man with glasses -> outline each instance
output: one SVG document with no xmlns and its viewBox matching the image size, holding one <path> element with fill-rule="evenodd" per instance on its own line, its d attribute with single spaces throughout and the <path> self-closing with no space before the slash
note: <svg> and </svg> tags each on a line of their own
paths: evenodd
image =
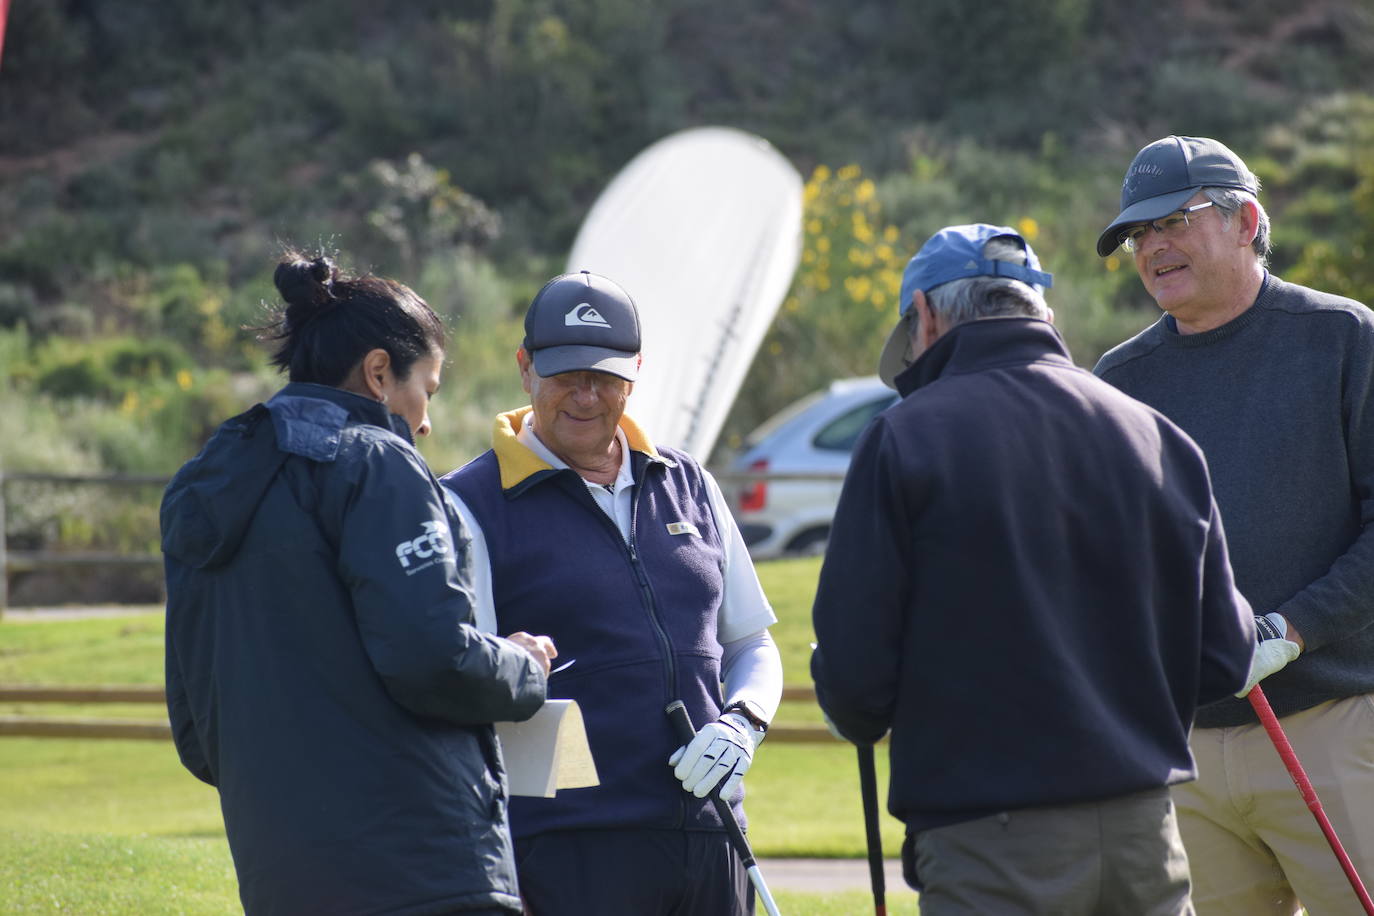
<svg viewBox="0 0 1374 916">
<path fill-rule="evenodd" d="M 1292 913 L 1301 902 L 1312 916 L 1355 911 L 1351 887 L 1244 696 L 1260 680 L 1346 848 L 1367 882 L 1374 872 L 1374 524 L 1374 312 L 1357 302 L 1285 282 L 1267 272 L 1271 222 L 1257 198 L 1260 181 L 1231 150 L 1213 139 L 1170 136 L 1142 148 L 1125 174 L 1120 213 L 1100 236 L 1096 250 L 1104 258 L 1121 245 L 1132 255 L 1142 284 L 1165 313 L 1151 327 L 1105 354 L 1094 370 L 1100 377 L 1164 413 L 1198 441 L 1206 456 L 1228 537 L 1236 583 L 1256 612 L 1258 639 L 1249 679 L 1239 695 L 1199 710 L 1191 742 L 1201 778 L 1174 788 L 1199 914 Z"/>
</svg>

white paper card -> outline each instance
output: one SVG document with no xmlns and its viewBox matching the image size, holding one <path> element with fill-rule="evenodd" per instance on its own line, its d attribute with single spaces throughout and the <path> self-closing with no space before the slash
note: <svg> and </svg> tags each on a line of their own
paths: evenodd
<svg viewBox="0 0 1374 916">
<path fill-rule="evenodd" d="M 550 699 L 529 720 L 522 722 L 497 722 L 494 727 L 501 742 L 511 795 L 554 797 L 557 790 L 597 786 L 599 782 L 579 706 L 574 700 Z"/>
</svg>

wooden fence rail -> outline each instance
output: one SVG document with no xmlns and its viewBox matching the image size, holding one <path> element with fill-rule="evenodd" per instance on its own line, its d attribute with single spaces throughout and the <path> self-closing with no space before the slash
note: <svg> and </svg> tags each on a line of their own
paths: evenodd
<svg viewBox="0 0 1374 916">
<path fill-rule="evenodd" d="M 165 692 L 163 686 L 107 685 L 83 686 L 16 685 L 0 685 L 0 702 L 21 703 L 56 703 L 79 704 L 106 703 L 165 703 Z"/>
<path fill-rule="evenodd" d="M 95 718 L 54 718 L 0 715 L 0 737 L 104 738 L 130 740 L 171 740 L 171 727 L 167 721 L 105 719 Z"/>
<path fill-rule="evenodd" d="M 61 737 L 171 740 L 170 726 L 166 721 L 2 715 L 0 719 L 0 737 Z M 165 704 L 165 693 L 162 686 L 110 685 L 64 686 L 0 684 L 0 703 L 58 703 L 71 704 L 134 703 Z M 768 741 L 775 743 L 819 743 L 834 740 L 825 728 L 814 726 L 791 726 L 777 725 L 769 729 Z M 787 687 L 782 694 L 785 701 L 814 702 L 814 693 L 811 687 Z"/>
<path fill-rule="evenodd" d="M 110 739 L 171 740 L 171 728 L 167 720 L 139 720 L 110 718 L 44 717 L 21 715 L 2 715 L 0 719 L 0 737 L 106 738 Z M 75 704 L 132 703 L 165 704 L 165 691 L 161 686 L 120 685 L 66 686 L 34 685 L 0 685 L 0 703 L 52 703 Z"/>
<path fill-rule="evenodd" d="M 171 478 L 161 475 L 108 474 L 59 474 L 32 472 L 0 472 L 0 613 L 8 604 L 8 582 L 10 573 L 34 571 L 48 568 L 72 566 L 160 566 L 162 560 L 160 554 L 132 554 L 109 551 L 14 551 L 7 548 L 6 519 L 6 484 L 10 482 L 28 482 L 70 484 L 93 484 L 123 486 L 165 486 Z"/>
</svg>

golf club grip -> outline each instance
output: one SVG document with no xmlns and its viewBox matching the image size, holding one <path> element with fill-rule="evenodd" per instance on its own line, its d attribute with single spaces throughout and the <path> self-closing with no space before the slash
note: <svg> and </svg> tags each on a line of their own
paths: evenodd
<svg viewBox="0 0 1374 916">
<path fill-rule="evenodd" d="M 860 785 L 872 892 L 877 915 L 885 914 L 885 876 L 879 820 L 877 785 L 873 745 L 859 745 L 857 750 Z"/>
<path fill-rule="evenodd" d="M 746 869 L 755 867 L 755 860 L 748 842 L 728 803 L 719 796 L 719 787 L 715 787 L 709 796 L 715 807 L 736 850 Z M 680 700 L 674 700 L 665 708 L 665 712 L 677 734 L 678 739 L 685 745 L 690 743 L 695 737 L 696 731 L 684 703 Z"/>
</svg>

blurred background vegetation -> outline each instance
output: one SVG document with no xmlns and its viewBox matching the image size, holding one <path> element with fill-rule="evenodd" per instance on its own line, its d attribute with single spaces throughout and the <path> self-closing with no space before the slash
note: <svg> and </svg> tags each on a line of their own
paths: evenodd
<svg viewBox="0 0 1374 916">
<path fill-rule="evenodd" d="M 442 473 L 484 449 L 491 414 L 522 402 L 513 360 L 524 306 L 542 281 L 560 270 L 582 216 L 616 171 L 644 146 L 675 130 L 701 124 L 730 124 L 765 136 L 807 176 L 803 264 L 730 416 L 717 454 L 780 406 L 836 377 L 872 373 L 905 261 L 941 225 L 982 220 L 1018 226 L 1057 277 L 1050 302 L 1081 366 L 1157 316 L 1127 260 L 1094 256 L 1095 235 L 1115 213 L 1121 173 L 1138 147 L 1168 133 L 1218 136 L 1260 172 L 1275 225 L 1277 273 L 1367 301 L 1374 301 L 1374 7 L 1366 0 L 1163 0 L 1136 6 L 1099 0 L 771 0 L 419 0 L 399 5 L 340 0 L 53 0 L 12 5 L 0 79 L 0 469 L 169 473 L 194 453 L 213 426 L 278 386 L 251 331 L 274 296 L 269 274 L 282 242 L 337 250 L 343 263 L 404 279 L 450 318 L 455 337 L 425 456 Z"/>
</svg>

